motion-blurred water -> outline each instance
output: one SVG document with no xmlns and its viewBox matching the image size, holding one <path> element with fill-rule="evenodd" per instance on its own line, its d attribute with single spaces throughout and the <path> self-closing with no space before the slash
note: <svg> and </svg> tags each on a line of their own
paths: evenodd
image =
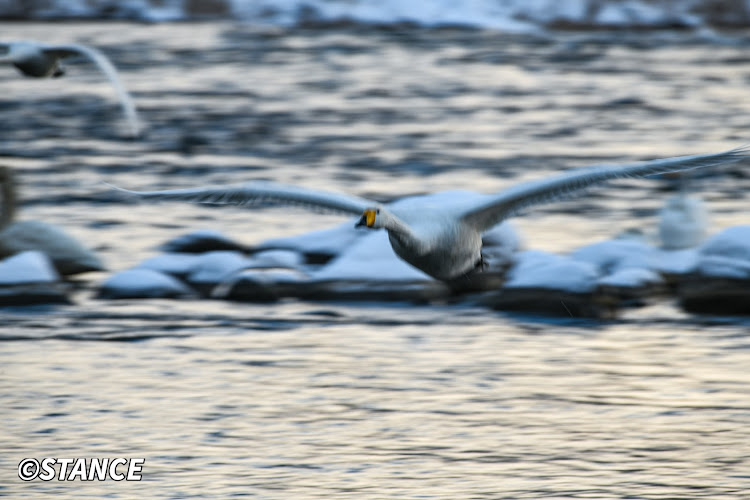
<svg viewBox="0 0 750 500">
<path fill-rule="evenodd" d="M 0 459 L 0 494 L 11 497 L 128 498 L 541 498 L 747 498 L 750 487 L 750 349 L 747 320 L 690 316 L 668 303 L 627 312 L 620 321 L 602 323 L 507 315 L 465 305 L 418 306 L 286 302 L 264 305 L 201 301 L 100 301 L 91 292 L 106 274 L 81 277 L 72 307 L 0 309 L 0 403 L 4 446 Z M 152 255 L 163 240 L 200 228 L 214 228 L 248 244 L 336 224 L 341 218 L 284 209 L 211 208 L 178 204 L 136 205 L 113 194 L 102 181 L 138 190 L 267 179 L 385 199 L 452 188 L 491 191 L 576 166 L 723 150 L 748 141 L 750 42 L 737 33 L 709 40 L 689 33 L 593 33 L 520 37 L 479 30 L 401 28 L 259 29 L 219 23 L 159 25 L 88 24 L 1 24 L 2 37 L 90 43 L 112 56 L 150 128 L 144 141 L 123 141 L 124 124 L 110 86 L 91 66 L 71 61 L 64 79 L 30 80 L 0 67 L 0 161 L 15 168 L 21 183 L 22 216 L 57 223 L 99 251 L 112 270 L 123 270 Z M 563 252 L 636 226 L 653 232 L 657 210 L 669 194 L 665 180 L 620 181 L 577 200 L 537 208 L 516 221 L 528 247 Z M 142 482 L 21 482 L 15 470 L 22 457 L 146 457 Z M 692 180 L 713 211 L 713 231 L 747 222 L 748 165 L 736 165 Z"/>
<path fill-rule="evenodd" d="M 255 24 L 289 26 L 352 23 L 375 23 L 380 24 L 411 23 L 421 26 L 461 26 L 495 29 L 507 32 L 522 33 L 536 32 L 549 28 L 587 29 L 596 28 L 649 28 L 692 29 L 713 26 L 744 28 L 750 26 L 750 5 L 744 0 L 705 1 L 701 0 L 548 0 L 411 0 L 407 2 L 395 0 L 132 0 L 117 2 L 106 0 L 3 0 L 0 4 L 0 19 L 48 20 L 81 19 L 125 19 L 149 22 L 232 19 Z"/>
</svg>

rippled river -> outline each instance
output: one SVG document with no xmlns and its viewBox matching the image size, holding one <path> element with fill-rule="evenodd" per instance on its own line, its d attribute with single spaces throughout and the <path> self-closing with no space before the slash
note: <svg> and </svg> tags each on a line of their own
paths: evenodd
<svg viewBox="0 0 750 500">
<path fill-rule="evenodd" d="M 668 302 L 623 313 L 617 321 L 599 322 L 509 315 L 457 303 L 431 306 L 289 302 L 264 305 L 210 301 L 102 301 L 93 297 L 105 273 L 78 277 L 72 306 L 0 309 L 0 496 L 19 498 L 378 498 L 513 499 L 529 498 L 738 499 L 750 497 L 750 322 L 742 319 L 692 316 Z M 331 27 L 324 29 L 257 29 L 222 23 L 152 25 L 86 24 L 0 24 L 1 38 L 90 43 L 112 56 L 149 127 L 144 141 L 129 141 L 110 86 L 89 64 L 71 61 L 62 80 L 28 80 L 0 66 L 0 161 L 15 168 L 20 183 L 21 217 L 57 223 L 98 251 L 112 271 L 123 270 L 156 253 L 158 243 L 196 229 L 213 228 L 247 244 L 337 224 L 340 217 L 283 209 L 212 208 L 174 204 L 135 204 L 112 194 L 102 181 L 140 190 L 268 179 L 383 199 L 453 188 L 490 191 L 575 166 L 724 150 L 750 140 L 750 42 L 743 34 L 593 33 L 531 37 L 453 29 Z M 615 182 L 580 199 L 534 209 L 515 223 L 529 248 L 564 252 L 636 226 L 653 232 L 658 209 L 672 192 L 664 180 Z M 21 482 L 16 472 L 24 457 L 145 457 L 142 482 Z M 747 222 L 748 165 L 703 174 L 689 184 L 710 204 L 714 231 Z"/>
</svg>

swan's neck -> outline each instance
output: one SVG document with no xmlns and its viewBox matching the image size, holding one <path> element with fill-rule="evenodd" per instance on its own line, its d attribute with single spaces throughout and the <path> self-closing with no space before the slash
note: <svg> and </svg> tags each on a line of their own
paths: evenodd
<svg viewBox="0 0 750 500">
<path fill-rule="evenodd" d="M 4 166 L 0 166 L 0 196 L 1 200 L 0 211 L 0 229 L 2 229 L 13 221 L 15 213 L 15 188 L 11 168 Z"/>
<path fill-rule="evenodd" d="M 392 243 L 395 243 L 402 248 L 407 249 L 418 254 L 426 253 L 428 249 L 428 244 L 417 236 L 413 231 L 410 226 L 394 215 L 389 213 L 385 222 L 384 226 L 388 233 Z"/>
</svg>

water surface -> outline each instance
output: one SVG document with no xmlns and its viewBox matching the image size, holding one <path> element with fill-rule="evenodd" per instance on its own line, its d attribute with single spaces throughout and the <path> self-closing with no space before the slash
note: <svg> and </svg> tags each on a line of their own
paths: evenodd
<svg viewBox="0 0 750 500">
<path fill-rule="evenodd" d="M 594 322 L 502 314 L 466 304 L 405 305 L 284 302 L 260 305 L 209 301 L 101 301 L 92 296 L 105 273 L 80 277 L 72 306 L 0 310 L 0 401 L 4 449 L 0 459 L 0 495 L 24 499 L 53 494 L 62 498 L 511 498 L 746 498 L 750 485 L 750 410 L 748 321 L 688 315 L 669 302 L 626 312 L 615 322 Z M 22 216 L 59 224 L 99 251 L 112 271 L 123 270 L 156 253 L 156 244 L 198 228 L 213 228 L 247 244 L 340 223 L 340 217 L 285 210 L 134 204 L 111 193 L 101 180 L 137 190 L 269 179 L 384 199 L 451 188 L 491 191 L 576 166 L 723 150 L 747 142 L 750 70 L 747 41 L 735 33 L 713 42 L 690 34 L 563 34 L 546 37 L 505 36 L 480 30 L 343 28 L 323 30 L 259 30 L 223 23 L 158 25 L 90 24 L 1 24 L 3 37 L 92 43 L 113 57 L 150 128 L 144 141 L 125 141 L 122 118 L 107 82 L 85 63 L 70 62 L 64 80 L 19 79 L 12 68 L 0 68 L 0 143 L 3 163 L 16 168 L 21 184 Z M 657 211 L 673 188 L 667 181 L 630 180 L 614 183 L 583 198 L 536 209 L 516 221 L 528 248 L 567 251 L 635 226 L 652 232 Z M 22 457 L 146 457 L 142 483 L 20 482 L 15 469 Z M 701 174 L 692 183 L 713 211 L 713 231 L 747 222 L 747 165 Z"/>
</svg>

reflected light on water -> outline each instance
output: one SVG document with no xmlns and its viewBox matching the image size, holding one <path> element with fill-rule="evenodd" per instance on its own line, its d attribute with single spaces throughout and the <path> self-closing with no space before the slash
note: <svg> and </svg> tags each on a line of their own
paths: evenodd
<svg viewBox="0 0 750 500">
<path fill-rule="evenodd" d="M 617 322 L 590 322 L 508 315 L 456 303 L 432 306 L 282 302 L 262 305 L 211 301 L 107 301 L 90 298 L 103 275 L 87 276 L 71 307 L 0 310 L 0 405 L 3 409 L 4 447 L 0 464 L 0 496 L 91 498 L 475 498 L 745 498 L 750 490 L 750 456 L 747 322 L 741 319 L 703 318 L 682 312 L 669 302 L 625 313 Z M 111 271 L 126 269 L 155 254 L 163 241 L 202 228 L 216 229 L 245 244 L 330 227 L 346 219 L 298 210 L 215 208 L 175 204 L 129 204 L 112 195 L 102 180 L 131 189 L 162 189 L 266 179 L 384 199 L 454 188 L 489 192 L 579 166 L 722 150 L 746 141 L 746 41 L 710 45 L 687 38 L 563 33 L 546 39 L 492 35 L 479 30 L 357 29 L 266 31 L 208 22 L 149 26 L 125 24 L 2 24 L 3 37 L 90 41 L 114 59 L 150 128 L 143 142 L 124 142 L 103 125 L 120 119 L 106 83 L 85 72 L 72 72 L 64 81 L 30 82 L 1 71 L 4 159 L 22 180 L 22 217 L 57 223 L 100 253 Z M 528 248 L 565 252 L 633 227 L 652 228 L 668 191 L 660 180 L 626 180 L 596 190 L 578 200 L 540 207 L 515 220 Z M 142 483 L 21 483 L 14 469 L 22 457 L 146 457 Z M 743 166 L 694 180 L 712 210 L 713 232 L 746 221 L 747 176 Z"/>
</svg>

